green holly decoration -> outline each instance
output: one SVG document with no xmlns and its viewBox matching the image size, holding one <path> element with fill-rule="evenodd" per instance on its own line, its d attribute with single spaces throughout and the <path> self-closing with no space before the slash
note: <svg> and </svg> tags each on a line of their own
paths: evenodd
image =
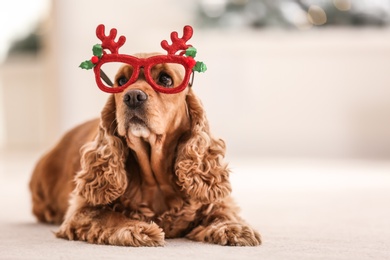
<svg viewBox="0 0 390 260">
<path fill-rule="evenodd" d="M 206 63 L 205 65 L 203 62 L 201 62 L 197 61 L 193 69 L 193 71 L 201 72 L 205 72 L 207 69 Z"/>
<path fill-rule="evenodd" d="M 100 59 L 103 54 L 103 50 L 101 44 L 95 44 L 93 47 L 92 52 L 93 50 L 93 55 L 99 57 Z"/>
<path fill-rule="evenodd" d="M 88 70 L 93 68 L 101 57 L 102 57 L 103 53 L 103 49 L 101 45 L 102 44 L 95 44 L 92 49 L 93 55 L 94 55 L 91 60 L 87 60 L 83 62 L 79 65 L 80 68 Z"/>
<path fill-rule="evenodd" d="M 195 58 L 197 52 L 196 48 L 192 47 L 188 47 L 190 48 L 187 48 L 185 55 L 188 56 Z"/>
<path fill-rule="evenodd" d="M 79 65 L 80 68 L 88 70 L 93 68 L 93 67 L 96 65 L 92 63 L 91 60 L 87 60 L 83 62 Z"/>
<path fill-rule="evenodd" d="M 195 66 L 193 67 L 193 71 L 200 72 L 205 72 L 207 70 L 207 66 L 202 62 L 196 62 Z M 188 47 L 190 48 L 187 48 L 185 55 L 189 57 L 195 58 L 197 52 L 196 48 L 192 47 Z"/>
</svg>

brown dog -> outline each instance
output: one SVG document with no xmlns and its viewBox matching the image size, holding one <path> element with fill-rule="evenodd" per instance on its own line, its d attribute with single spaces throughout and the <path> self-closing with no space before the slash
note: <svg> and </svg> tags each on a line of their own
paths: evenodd
<svg viewBox="0 0 390 260">
<path fill-rule="evenodd" d="M 164 238 L 186 237 L 193 240 L 214 243 L 222 245 L 255 246 L 261 243 L 259 234 L 247 225 L 238 215 L 238 209 L 230 197 L 229 170 L 223 160 L 225 149 L 224 142 L 211 136 L 205 112 L 199 100 L 190 87 L 177 94 L 165 94 L 156 92 L 144 79 L 141 72 L 139 79 L 121 92 L 110 96 L 101 114 L 100 120 L 94 120 L 83 124 L 68 132 L 56 146 L 39 161 L 35 169 L 30 183 L 33 205 L 33 212 L 40 221 L 50 223 L 61 224 L 57 237 L 73 240 L 82 240 L 92 243 L 131 246 L 160 246 L 164 244 Z M 130 66 L 123 66 L 117 74 L 114 87 L 120 86 L 122 81 L 129 78 L 132 70 Z M 169 76 L 158 80 L 173 84 L 177 78 L 182 78 L 181 72 L 171 66 Z M 152 55 L 136 55 L 140 57 L 147 57 Z"/>
</svg>

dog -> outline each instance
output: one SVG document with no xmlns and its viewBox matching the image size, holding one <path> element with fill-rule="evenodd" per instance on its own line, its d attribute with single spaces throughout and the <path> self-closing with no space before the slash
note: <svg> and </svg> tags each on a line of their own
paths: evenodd
<svg viewBox="0 0 390 260">
<path fill-rule="evenodd" d="M 163 246 L 166 238 L 174 238 L 185 237 L 191 240 L 231 246 L 256 246 L 261 244 L 260 234 L 251 228 L 239 215 L 239 210 L 232 198 L 228 165 L 224 162 L 225 142 L 211 135 L 207 118 L 201 102 L 189 85 L 180 93 L 168 94 L 155 91 L 145 78 L 145 73 L 140 70 L 138 78 L 121 91 L 110 95 L 101 113 L 100 119 L 89 121 L 76 127 L 65 134 L 55 147 L 41 158 L 34 169 L 30 183 L 32 198 L 32 211 L 40 222 L 51 223 L 61 225 L 55 234 L 59 238 L 84 241 L 91 243 L 124 246 Z M 171 87 L 177 79 L 183 79 L 182 71 L 175 69 L 175 64 L 165 64 L 168 74 L 154 76 L 160 85 Z M 113 88 L 121 87 L 132 76 L 133 68 L 125 64 L 116 75 Z M 147 59 L 157 54 L 138 54 L 134 56 L 140 59 Z"/>
</svg>

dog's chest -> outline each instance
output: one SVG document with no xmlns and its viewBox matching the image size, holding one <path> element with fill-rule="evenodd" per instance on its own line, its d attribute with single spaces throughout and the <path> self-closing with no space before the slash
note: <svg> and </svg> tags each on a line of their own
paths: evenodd
<svg viewBox="0 0 390 260">
<path fill-rule="evenodd" d="M 151 145 L 136 138 L 131 138 L 131 144 L 128 139 L 128 144 L 131 150 L 126 161 L 126 169 L 128 184 L 125 193 L 113 204 L 114 210 L 121 212 L 133 219 L 137 219 L 148 222 L 153 221 L 157 223 L 171 223 L 173 224 L 181 219 L 183 214 L 178 212 L 183 211 L 188 205 L 187 198 L 184 192 L 178 187 L 173 168 L 175 151 L 171 149 L 164 149 L 162 145 Z M 185 221 L 180 230 L 187 227 L 189 221 Z M 170 225 L 163 229 L 170 230 Z"/>
<path fill-rule="evenodd" d="M 166 237 L 179 237 L 191 228 L 196 218 L 198 211 L 201 206 L 199 202 L 189 200 L 183 191 L 177 186 L 175 176 L 173 172 L 168 170 L 172 167 L 170 165 L 156 169 L 156 166 L 152 172 L 145 172 L 137 160 L 130 157 L 126 164 L 126 168 L 128 183 L 125 193 L 112 204 L 113 209 L 121 213 L 130 218 L 148 222 L 152 221 L 159 225 L 164 231 Z M 152 176 L 154 181 L 147 180 L 148 176 Z"/>
<path fill-rule="evenodd" d="M 143 190 L 141 185 L 129 185 L 127 191 L 112 205 L 114 210 L 123 214 L 129 218 L 146 222 L 154 222 L 163 229 L 166 237 L 168 238 L 179 237 L 186 233 L 192 226 L 196 218 L 198 210 L 201 206 L 200 203 L 186 201 L 179 193 L 175 196 L 168 196 L 162 191 L 156 187 L 149 187 Z"/>
<path fill-rule="evenodd" d="M 130 208 L 143 213 L 147 216 L 152 217 L 150 216 L 160 215 L 172 208 L 176 208 L 182 206 L 183 202 L 179 195 L 174 194 L 171 190 L 166 187 L 165 186 L 165 190 L 158 186 L 150 186 L 141 184 L 141 187 L 129 187 L 129 194 L 133 194 L 132 190 L 131 189 L 137 190 L 137 194 L 134 194 L 135 196 L 131 196 L 127 197 L 132 201 Z"/>
<path fill-rule="evenodd" d="M 173 173 L 166 170 L 162 167 L 156 169 L 143 167 L 135 160 L 128 160 L 127 165 L 127 169 L 128 185 L 125 193 L 121 196 L 120 200 L 123 207 L 131 211 L 139 212 L 148 217 L 160 215 L 173 208 L 181 208 L 184 202 L 184 196 L 180 189 L 177 186 L 174 179 Z"/>
</svg>

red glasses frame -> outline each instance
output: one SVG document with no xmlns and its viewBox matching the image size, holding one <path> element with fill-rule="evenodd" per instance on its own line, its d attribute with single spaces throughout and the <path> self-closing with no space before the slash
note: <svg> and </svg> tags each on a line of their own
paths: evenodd
<svg viewBox="0 0 390 260">
<path fill-rule="evenodd" d="M 134 56 L 123 54 L 104 54 L 94 68 L 95 78 L 98 87 L 103 91 L 109 93 L 118 93 L 123 91 L 130 85 L 137 81 L 138 79 L 141 68 L 142 68 L 147 82 L 157 92 L 168 94 L 173 94 L 181 92 L 188 86 L 193 67 L 195 66 L 195 60 L 191 57 L 175 55 L 158 55 L 146 58 L 138 58 Z M 181 64 L 185 69 L 185 74 L 181 84 L 173 88 L 169 88 L 158 85 L 153 79 L 150 73 L 152 67 L 156 64 L 170 63 Z M 124 85 L 115 87 L 107 87 L 102 81 L 104 72 L 102 72 L 101 67 L 105 64 L 110 62 L 119 62 L 130 65 L 132 66 L 133 70 L 131 77 Z"/>
<path fill-rule="evenodd" d="M 186 43 L 192 37 L 193 31 L 191 26 L 184 26 L 183 31 L 183 35 L 180 39 L 177 32 L 172 32 L 170 37 L 173 43 L 169 44 L 165 39 L 161 43 L 161 47 L 167 51 L 167 55 L 158 55 L 146 58 L 138 58 L 134 56 L 118 53 L 119 48 L 126 42 L 126 36 L 120 36 L 116 42 L 117 29 L 112 28 L 107 36 L 105 33 L 105 26 L 101 24 L 96 27 L 96 35 L 103 43 L 95 45 L 93 49 L 94 55 L 89 62 L 88 60 L 79 65 L 81 68 L 88 69 L 94 68 L 95 80 L 99 88 L 103 91 L 109 93 L 119 93 L 138 80 L 141 69 L 142 68 L 146 80 L 155 91 L 168 94 L 173 94 L 183 91 L 189 84 L 191 87 L 190 78 L 191 74 L 195 69 L 195 65 L 199 65 L 194 59 L 197 50 L 193 47 L 187 55 L 187 49 L 192 46 Z M 151 73 L 152 66 L 167 63 L 181 64 L 185 70 L 183 81 L 177 86 L 171 88 L 158 85 L 153 79 Z M 133 71 L 130 79 L 122 86 L 114 86 L 111 81 L 101 69 L 102 65 L 112 62 L 119 62 L 133 66 Z M 102 79 L 108 84 L 106 85 L 102 82 Z M 106 50 L 110 51 L 107 54 Z"/>
</svg>

